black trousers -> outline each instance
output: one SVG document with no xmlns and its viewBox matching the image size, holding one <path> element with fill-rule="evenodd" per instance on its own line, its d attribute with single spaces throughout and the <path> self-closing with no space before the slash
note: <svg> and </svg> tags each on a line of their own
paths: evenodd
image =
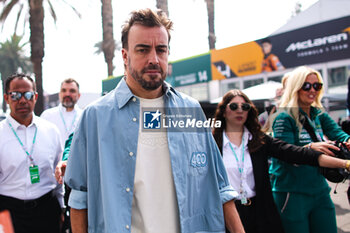
<svg viewBox="0 0 350 233">
<path fill-rule="evenodd" d="M 245 231 L 247 233 L 258 233 L 259 231 L 257 221 L 257 214 L 255 197 L 251 198 L 251 203 L 249 206 L 243 205 L 241 204 L 240 200 L 236 200 L 235 203 L 236 207 L 238 212 Z M 229 232 L 226 228 L 226 232 L 229 233 Z"/>
<path fill-rule="evenodd" d="M 60 223 L 61 209 L 57 199 L 54 195 L 52 191 L 35 200 L 26 201 L 6 196 L 0 195 L 0 210 L 6 209 L 10 211 L 11 216 L 14 227 L 15 233 L 60 233 Z"/>
</svg>

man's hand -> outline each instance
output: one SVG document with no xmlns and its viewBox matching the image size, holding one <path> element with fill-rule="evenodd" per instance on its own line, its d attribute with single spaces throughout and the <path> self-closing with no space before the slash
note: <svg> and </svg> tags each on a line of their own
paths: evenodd
<svg viewBox="0 0 350 233">
<path fill-rule="evenodd" d="M 232 233 L 245 233 L 245 231 L 241 221 L 234 202 L 233 200 L 224 203 L 223 208 L 224 212 L 225 224 L 228 230 Z"/>
<path fill-rule="evenodd" d="M 57 165 L 55 169 L 55 177 L 58 183 L 61 184 L 63 183 L 63 176 L 64 176 L 67 164 L 67 161 L 60 161 Z"/>
</svg>

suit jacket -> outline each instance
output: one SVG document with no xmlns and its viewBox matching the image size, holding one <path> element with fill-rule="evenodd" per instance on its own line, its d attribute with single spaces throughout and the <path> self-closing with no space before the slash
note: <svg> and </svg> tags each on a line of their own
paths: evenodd
<svg viewBox="0 0 350 233">
<path fill-rule="evenodd" d="M 286 162 L 296 164 L 305 164 L 314 166 L 318 166 L 318 158 L 322 153 L 314 151 L 310 149 L 288 144 L 285 142 L 266 135 L 263 140 L 264 143 L 255 151 L 250 153 L 253 169 L 255 184 L 257 220 L 259 227 L 261 233 L 282 233 L 284 232 L 279 212 L 275 204 L 272 193 L 268 170 L 269 170 L 268 158 L 271 156 Z M 220 148 L 221 152 L 222 148 Z"/>
</svg>

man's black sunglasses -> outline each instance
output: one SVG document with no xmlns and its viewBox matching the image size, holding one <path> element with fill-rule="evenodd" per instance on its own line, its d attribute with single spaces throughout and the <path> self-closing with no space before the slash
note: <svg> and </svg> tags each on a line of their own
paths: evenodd
<svg viewBox="0 0 350 233">
<path fill-rule="evenodd" d="M 248 103 L 242 103 L 240 106 L 240 108 L 244 111 L 249 111 L 251 107 L 252 106 Z M 239 105 L 236 103 L 230 103 L 229 106 L 229 108 L 233 111 L 237 110 Z"/>
<path fill-rule="evenodd" d="M 19 100 L 24 96 L 25 99 L 28 100 L 32 100 L 35 95 L 35 92 L 29 92 L 31 91 L 23 92 L 18 92 L 14 91 L 16 92 L 9 92 L 9 94 L 10 98 L 14 101 L 18 101 Z"/>
<path fill-rule="evenodd" d="M 318 82 L 312 84 L 309 82 L 304 82 L 304 83 L 301 89 L 305 91 L 307 91 L 311 90 L 312 86 L 314 90 L 317 91 L 321 90 L 323 85 L 322 83 L 318 83 Z"/>
</svg>

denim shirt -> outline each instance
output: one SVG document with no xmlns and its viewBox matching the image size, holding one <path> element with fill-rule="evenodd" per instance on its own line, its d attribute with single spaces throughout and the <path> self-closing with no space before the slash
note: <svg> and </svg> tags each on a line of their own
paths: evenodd
<svg viewBox="0 0 350 233">
<path fill-rule="evenodd" d="M 140 103 L 138 98 L 132 94 L 124 79 L 123 79 L 114 90 L 93 104 L 87 107 L 83 113 L 73 138 L 70 155 L 68 162 L 65 181 L 72 189 L 70 196 L 69 205 L 76 209 L 88 209 L 88 233 L 118 233 L 131 231 L 131 217 L 138 134 L 139 129 Z M 167 131 L 167 135 L 172 169 L 180 218 L 181 233 L 206 232 L 225 232 L 222 204 L 239 196 L 229 184 L 223 163 L 218 149 L 210 131 L 210 130 L 198 132 Z M 170 113 L 179 108 L 200 108 L 199 103 L 190 97 L 176 91 L 166 83 L 163 87 L 164 93 L 164 103 Z M 195 166 L 192 159 L 193 153 L 203 152 L 206 156 L 206 163 L 202 166 Z M 206 117 L 201 110 L 202 118 Z"/>
</svg>

